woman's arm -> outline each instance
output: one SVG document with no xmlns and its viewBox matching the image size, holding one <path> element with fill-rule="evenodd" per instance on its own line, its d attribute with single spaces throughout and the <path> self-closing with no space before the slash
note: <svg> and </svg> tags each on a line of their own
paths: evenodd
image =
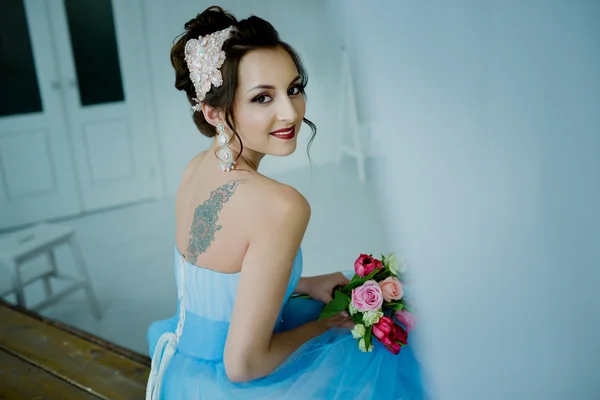
<svg viewBox="0 0 600 400">
<path fill-rule="evenodd" d="M 308 294 L 308 287 L 307 282 L 308 284 L 307 278 L 303 277 L 301 277 L 293 293 L 295 295 L 301 295 Z"/>
<path fill-rule="evenodd" d="M 340 272 L 326 274 L 303 278 L 302 278 L 293 294 L 305 294 L 316 300 L 326 303 L 330 302 L 333 298 L 333 293 L 336 288 L 346 286 L 350 281 L 345 275 Z"/>
<path fill-rule="evenodd" d="M 278 192 L 269 196 L 269 207 L 265 207 L 264 215 L 255 215 L 254 229 L 242 266 L 232 317 L 225 348 L 224 361 L 226 372 L 230 380 L 237 382 L 252 380 L 268 375 L 305 342 L 323 333 L 332 326 L 344 323 L 346 319 L 340 316 L 321 322 L 313 321 L 290 331 L 274 334 L 273 331 L 282 305 L 289 281 L 293 263 L 310 218 L 310 207 L 305 199 L 293 188 L 282 186 Z"/>
</svg>

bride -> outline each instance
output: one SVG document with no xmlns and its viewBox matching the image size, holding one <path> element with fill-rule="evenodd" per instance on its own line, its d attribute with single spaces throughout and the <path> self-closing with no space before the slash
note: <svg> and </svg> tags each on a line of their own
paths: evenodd
<svg viewBox="0 0 600 400">
<path fill-rule="evenodd" d="M 346 312 L 319 322 L 317 317 L 325 302 L 330 301 L 333 288 L 347 283 L 348 279 L 340 273 L 303 278 L 301 242 L 311 214 L 309 203 L 297 190 L 260 174 L 257 169 L 264 155 L 287 156 L 295 152 L 302 122 L 311 129 L 311 142 L 316 133 L 316 126 L 305 117 L 307 75 L 296 52 L 281 40 L 271 24 L 255 16 L 239 21 L 219 7 L 210 7 L 185 24 L 185 31 L 173 47 L 170 55 L 176 78 L 175 87 L 185 93 L 191 105 L 194 124 L 203 135 L 214 139 L 212 146 L 192 159 L 183 173 L 176 200 L 175 272 L 179 298 L 177 313 L 170 319 L 154 322 L 148 332 L 152 368 L 147 388 L 147 399 L 426 399 L 420 376 L 420 366 L 407 345 L 395 356 L 377 342 L 372 352 L 360 352 L 351 334 L 353 324 Z M 293 294 L 308 294 L 312 299 L 294 299 Z"/>
</svg>

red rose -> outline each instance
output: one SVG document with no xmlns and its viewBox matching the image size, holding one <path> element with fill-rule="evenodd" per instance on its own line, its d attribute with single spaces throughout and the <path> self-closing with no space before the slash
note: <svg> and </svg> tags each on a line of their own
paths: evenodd
<svg viewBox="0 0 600 400">
<path fill-rule="evenodd" d="M 357 260 L 356 260 L 354 265 L 355 271 L 358 276 L 364 277 L 368 275 L 376 269 L 381 269 L 382 265 L 381 261 L 370 256 L 365 254 L 361 254 Z"/>
<path fill-rule="evenodd" d="M 398 354 L 402 346 L 407 344 L 407 340 L 408 336 L 406 330 L 399 325 L 395 324 L 391 318 L 384 316 L 372 327 L 372 334 L 389 350 L 394 354 Z"/>
</svg>

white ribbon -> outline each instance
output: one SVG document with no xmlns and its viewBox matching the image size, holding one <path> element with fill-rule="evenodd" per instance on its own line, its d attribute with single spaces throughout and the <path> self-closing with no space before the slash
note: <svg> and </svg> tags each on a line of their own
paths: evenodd
<svg viewBox="0 0 600 400">
<path fill-rule="evenodd" d="M 150 374 L 147 385 L 146 392 L 146 400 L 159 400 L 161 392 L 163 378 L 164 374 L 172 359 L 177 349 L 179 340 L 184 324 L 185 319 L 184 288 L 184 271 L 185 259 L 181 255 L 179 268 L 180 276 L 179 298 L 180 306 L 179 321 L 175 332 L 166 332 L 161 335 L 158 341 L 153 354 Z"/>
<path fill-rule="evenodd" d="M 160 337 L 155 349 L 152 359 L 151 370 L 146 390 L 146 400 L 156 400 L 160 399 L 161 388 L 164 374 L 177 349 L 178 339 L 175 333 L 171 332 L 166 332 Z"/>
</svg>

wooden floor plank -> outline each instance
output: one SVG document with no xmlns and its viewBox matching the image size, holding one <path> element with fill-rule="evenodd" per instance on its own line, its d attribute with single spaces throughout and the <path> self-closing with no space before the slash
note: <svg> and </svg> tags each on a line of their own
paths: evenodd
<svg viewBox="0 0 600 400">
<path fill-rule="evenodd" d="M 84 338 L 70 334 L 54 326 L 43 323 L 30 316 L 7 307 L 0 307 L 0 349 L 5 349 L 32 364 L 37 365 L 50 373 L 103 399 L 112 400 L 127 400 L 144 398 L 149 371 L 148 366 Z"/>
<path fill-rule="evenodd" d="M 69 400 L 98 400 L 99 398 L 76 387 L 43 370 L 36 367 L 0 349 L 0 400 L 54 400 L 58 399 Z"/>
<path fill-rule="evenodd" d="M 36 312 L 30 310 L 10 303 L 0 298 L 0 308 L 4 307 L 30 317 L 47 325 L 53 326 L 64 332 L 66 332 L 74 336 L 80 337 L 88 341 L 96 344 L 117 354 L 120 354 L 143 365 L 150 367 L 151 361 L 149 357 L 115 344 L 107 341 L 89 333 L 78 329 L 70 325 L 62 323 L 60 321 L 47 318 Z"/>
</svg>

